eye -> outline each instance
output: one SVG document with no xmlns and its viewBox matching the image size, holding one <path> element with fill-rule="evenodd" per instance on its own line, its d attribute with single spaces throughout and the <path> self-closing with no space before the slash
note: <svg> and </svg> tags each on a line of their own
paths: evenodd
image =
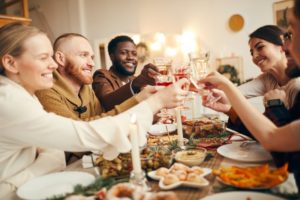
<svg viewBox="0 0 300 200">
<path fill-rule="evenodd" d="M 284 39 L 284 41 L 291 41 L 293 35 L 292 32 L 288 31 L 289 32 L 284 33 L 283 37 Z"/>
<path fill-rule="evenodd" d="M 257 51 L 259 51 L 263 49 L 264 47 L 264 45 L 258 45 L 256 48 Z"/>
<path fill-rule="evenodd" d="M 137 56 L 137 52 L 135 51 L 133 51 L 132 54 L 133 56 Z"/>
</svg>

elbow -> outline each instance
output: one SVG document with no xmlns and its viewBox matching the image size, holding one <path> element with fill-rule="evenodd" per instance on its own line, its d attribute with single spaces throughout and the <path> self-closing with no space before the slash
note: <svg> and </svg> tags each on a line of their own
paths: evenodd
<svg viewBox="0 0 300 200">
<path fill-rule="evenodd" d="M 259 141 L 264 148 L 265 149 L 268 151 L 277 151 L 278 149 L 279 143 L 278 138 L 277 140 L 274 133 L 275 131 L 275 129 L 271 129 L 271 130 L 265 132 L 264 136 L 259 139 Z"/>
</svg>

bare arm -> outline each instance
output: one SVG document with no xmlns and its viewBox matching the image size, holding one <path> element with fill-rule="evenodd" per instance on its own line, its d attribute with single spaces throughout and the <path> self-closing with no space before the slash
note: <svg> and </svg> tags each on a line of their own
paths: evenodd
<svg viewBox="0 0 300 200">
<path fill-rule="evenodd" d="M 247 100 L 231 82 L 217 72 L 213 72 L 206 78 L 201 82 L 209 83 L 225 92 L 234 109 L 237 113 L 248 129 L 265 148 L 269 150 L 284 151 L 293 151 L 300 150 L 299 141 L 295 137 L 295 135 L 291 129 L 291 126 L 289 125 L 279 128 L 274 125 L 270 120 L 263 115 L 250 104 Z"/>
</svg>

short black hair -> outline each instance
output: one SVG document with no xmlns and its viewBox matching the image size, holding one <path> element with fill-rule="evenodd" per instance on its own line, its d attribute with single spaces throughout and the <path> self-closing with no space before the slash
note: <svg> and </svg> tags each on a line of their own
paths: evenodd
<svg viewBox="0 0 300 200">
<path fill-rule="evenodd" d="M 283 45 L 283 42 L 281 37 L 284 33 L 284 31 L 280 28 L 278 26 L 272 25 L 266 25 L 257 29 L 249 35 L 250 39 L 255 38 L 259 38 L 267 41 L 276 45 Z"/>
<path fill-rule="evenodd" d="M 109 55 L 114 53 L 116 49 L 118 44 L 122 42 L 130 42 L 134 44 L 135 45 L 134 41 L 133 40 L 133 39 L 128 36 L 124 35 L 120 35 L 122 36 L 117 36 L 110 41 L 108 45 L 108 51 Z"/>
<path fill-rule="evenodd" d="M 300 19 L 300 0 L 296 0 L 294 1 L 294 5 L 293 14 L 294 14 L 296 18 Z"/>
</svg>

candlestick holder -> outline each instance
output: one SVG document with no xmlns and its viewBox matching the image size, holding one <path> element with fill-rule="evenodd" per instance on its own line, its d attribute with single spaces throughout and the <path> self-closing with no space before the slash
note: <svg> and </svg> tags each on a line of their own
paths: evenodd
<svg viewBox="0 0 300 200">
<path fill-rule="evenodd" d="M 132 170 L 130 174 L 130 178 L 129 182 L 136 186 L 140 187 L 143 191 L 150 191 L 151 189 L 146 178 L 145 173 L 144 171 L 139 171 L 141 172 L 137 173 L 133 171 Z"/>
</svg>

